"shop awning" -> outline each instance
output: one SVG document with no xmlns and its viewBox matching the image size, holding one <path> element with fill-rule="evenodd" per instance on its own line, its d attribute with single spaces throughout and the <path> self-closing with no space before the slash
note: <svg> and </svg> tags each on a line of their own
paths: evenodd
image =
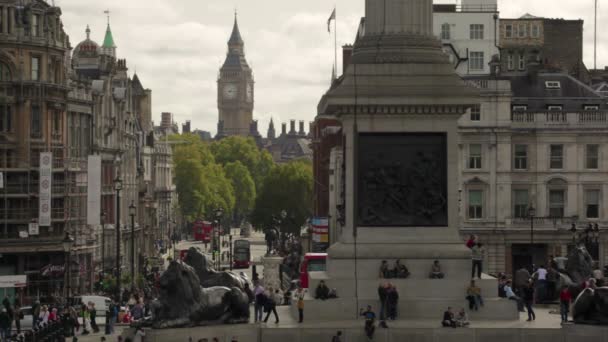
<svg viewBox="0 0 608 342">
<path fill-rule="evenodd" d="M 10 275 L 8 276 L 0 276 L 0 288 L 17 288 L 26 287 L 27 277 L 26 275 Z"/>
</svg>

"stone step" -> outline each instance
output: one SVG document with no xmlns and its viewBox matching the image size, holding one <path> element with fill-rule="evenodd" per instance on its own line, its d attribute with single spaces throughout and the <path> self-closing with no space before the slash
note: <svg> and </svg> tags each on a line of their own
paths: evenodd
<svg viewBox="0 0 608 342">
<path fill-rule="evenodd" d="M 357 276 L 360 278 L 367 278 L 371 279 L 378 278 L 380 273 L 379 271 L 382 260 L 370 259 L 359 260 L 355 263 L 355 260 L 340 259 L 336 260 L 328 259 L 327 264 L 327 272 L 329 276 L 336 278 L 354 278 L 355 264 L 356 264 Z M 470 281 L 472 266 L 472 261 L 468 259 L 450 259 L 448 260 L 440 260 L 443 272 L 447 278 L 454 279 L 461 281 L 469 279 Z M 407 267 L 410 273 L 410 279 L 428 279 L 434 259 L 413 259 L 411 260 L 401 260 L 401 263 Z M 392 268 L 395 260 L 387 260 L 389 263 L 389 268 Z"/>
<path fill-rule="evenodd" d="M 425 298 L 420 299 L 399 299 L 398 313 L 399 319 L 436 319 L 440 321 L 444 311 L 450 306 L 455 310 L 461 308 L 465 308 L 469 314 L 469 319 L 498 320 L 519 320 L 519 315 L 515 302 L 507 299 L 497 298 L 485 299 L 485 305 L 477 312 L 468 310 L 468 303 L 465 299 L 459 300 L 444 298 L 437 298 L 433 299 Z M 364 308 L 370 304 L 377 315 L 380 307 L 379 301 L 375 299 L 361 299 L 357 302 L 354 298 L 337 298 L 323 301 L 319 300 L 305 300 L 304 309 L 306 313 L 307 321 L 326 321 L 347 320 L 356 319 L 360 308 Z M 292 313 L 293 317 L 297 317 L 297 306 L 295 302 L 292 305 Z"/>
<path fill-rule="evenodd" d="M 458 299 L 466 297 L 466 291 L 470 283 L 469 281 L 463 281 L 459 282 L 449 279 L 411 279 L 359 279 L 357 286 L 358 288 L 358 297 L 363 298 L 376 299 L 378 296 L 378 288 L 381 283 L 390 283 L 396 286 L 400 298 L 451 298 Z M 327 277 L 325 273 L 317 272 L 311 272 L 309 280 L 309 293 L 313 296 L 318 283 L 323 279 L 329 288 L 336 289 L 337 293 L 340 297 L 355 297 L 355 283 L 354 279 L 331 279 Z M 484 279 L 480 280 L 476 280 L 476 285 L 481 289 L 483 297 L 498 297 L 498 284 L 496 279 Z"/>
</svg>

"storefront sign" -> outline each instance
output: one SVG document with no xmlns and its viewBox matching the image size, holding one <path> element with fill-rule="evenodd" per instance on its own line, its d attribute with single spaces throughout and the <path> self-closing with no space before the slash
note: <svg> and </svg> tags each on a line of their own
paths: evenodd
<svg viewBox="0 0 608 342">
<path fill-rule="evenodd" d="M 63 265 L 54 265 L 48 264 L 50 265 L 44 266 L 41 270 L 41 275 L 45 277 L 59 276 L 63 274 L 65 270 L 65 266 Z"/>
<path fill-rule="evenodd" d="M 39 235 L 39 227 L 38 223 L 29 223 L 28 232 L 29 235 Z"/>
<path fill-rule="evenodd" d="M 27 277 L 26 275 L 9 275 L 7 276 L 0 276 L 0 288 L 17 288 L 26 287 Z"/>
<path fill-rule="evenodd" d="M 40 179 L 39 190 L 39 226 L 51 226 L 51 198 L 52 176 L 52 152 L 45 152 L 40 154 L 40 174 L 39 181 Z"/>
</svg>

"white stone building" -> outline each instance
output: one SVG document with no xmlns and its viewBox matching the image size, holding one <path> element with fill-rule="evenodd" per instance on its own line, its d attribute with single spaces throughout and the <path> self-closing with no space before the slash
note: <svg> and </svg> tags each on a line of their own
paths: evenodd
<svg viewBox="0 0 608 342">
<path fill-rule="evenodd" d="M 493 55 L 499 54 L 498 44 L 499 40 L 499 21 L 497 0 L 462 0 L 461 4 L 434 4 L 434 20 L 433 31 L 443 44 L 443 50 L 448 54 L 458 73 L 463 76 L 472 75 L 489 74 L 490 70 L 488 64 Z"/>
<path fill-rule="evenodd" d="M 588 248 L 604 265 L 606 258 L 605 238 L 602 231 L 608 220 L 608 187 L 606 183 L 608 172 L 608 115 L 606 111 L 606 100 L 584 84 L 565 74 L 543 73 L 530 68 L 528 72 L 468 78 L 481 89 L 482 102 L 480 108 L 462 117 L 459 122 L 461 185 L 460 193 L 461 229 L 464 239 L 470 234 L 477 234 L 488 250 L 486 266 L 488 272 L 513 272 L 523 266 L 545 264 L 550 256 L 565 256 L 573 242 L 572 223 L 577 225 L 577 239 L 586 236 L 584 231 L 590 224 L 599 226 L 599 231 L 589 231 Z"/>
</svg>

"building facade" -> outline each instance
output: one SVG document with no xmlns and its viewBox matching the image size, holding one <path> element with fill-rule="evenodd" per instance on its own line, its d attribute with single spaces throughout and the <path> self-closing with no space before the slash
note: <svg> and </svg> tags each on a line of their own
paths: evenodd
<svg viewBox="0 0 608 342">
<path fill-rule="evenodd" d="M 529 72 L 517 75 L 510 74 L 471 78 L 467 81 L 481 89 L 482 104 L 459 120 L 461 185 L 460 193 L 461 230 L 464 238 L 473 233 L 484 243 L 488 252 L 486 259 L 487 271 L 492 273 L 503 272 L 511 273 L 522 267 L 546 265 L 549 256 L 566 256 L 574 241 L 583 238 L 592 254 L 603 265 L 606 260 L 606 245 L 603 229 L 608 221 L 608 188 L 605 180 L 608 175 L 608 138 L 608 114 L 604 98 L 575 78 L 564 73 L 546 73 L 533 66 L 528 66 Z M 601 231 L 588 230 L 589 226 L 593 227 L 597 224 Z M 573 223 L 578 230 L 572 230 Z"/>
<path fill-rule="evenodd" d="M 534 60 L 540 62 L 541 66 L 548 70 L 561 71 L 573 76 L 586 83 L 590 81 L 590 76 L 583 62 L 583 20 L 575 20 L 553 19 L 538 17 L 527 14 L 520 18 L 514 19 L 500 19 L 501 69 L 506 72 L 521 72 L 525 71 L 529 61 Z"/>
<path fill-rule="evenodd" d="M 251 134 L 251 125 L 253 121 L 254 95 L 254 83 L 253 72 L 247 62 L 245 57 L 244 42 L 240 33 L 237 20 L 236 15 L 232 33 L 228 43 L 228 50 L 225 62 L 221 68 L 219 74 L 218 83 L 218 98 L 217 96 L 219 114 L 218 127 L 218 137 L 235 135 L 248 136 Z"/>
<path fill-rule="evenodd" d="M 440 4 L 434 5 L 434 33 L 442 42 L 444 52 L 450 56 L 450 60 L 460 75 L 471 75 L 490 74 L 489 62 L 493 56 L 499 54 L 499 37 L 498 33 L 499 25 L 499 14 L 496 0 L 463 0 L 460 5 L 450 4 Z"/>
</svg>

